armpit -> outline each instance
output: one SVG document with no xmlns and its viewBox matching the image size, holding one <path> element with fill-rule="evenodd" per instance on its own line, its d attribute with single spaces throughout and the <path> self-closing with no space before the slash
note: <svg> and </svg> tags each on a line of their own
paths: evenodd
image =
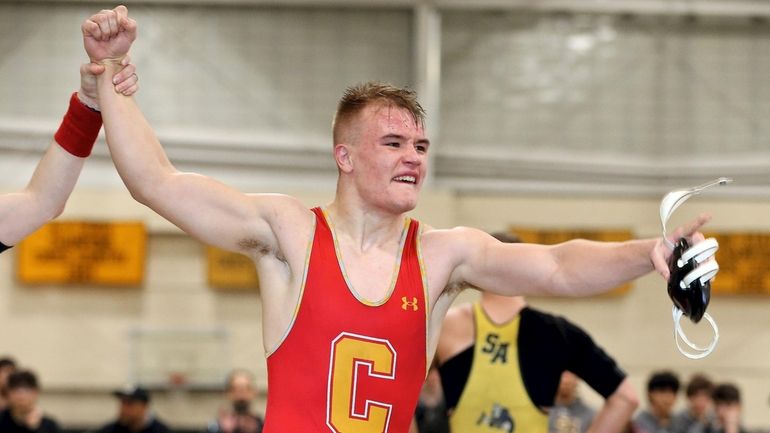
<svg viewBox="0 0 770 433">
<path fill-rule="evenodd" d="M 285 261 L 281 252 L 272 245 L 254 238 L 245 238 L 238 241 L 238 246 L 242 249 L 259 257 L 270 255 L 273 255 L 281 261 Z"/>
</svg>

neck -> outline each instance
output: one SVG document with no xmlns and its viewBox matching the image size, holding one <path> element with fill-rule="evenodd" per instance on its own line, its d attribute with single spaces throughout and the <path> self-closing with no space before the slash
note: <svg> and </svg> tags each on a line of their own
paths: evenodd
<svg viewBox="0 0 770 433">
<path fill-rule="evenodd" d="M 11 407 L 9 407 L 10 414 L 15 421 L 20 424 L 26 425 L 26 420 L 32 409 L 27 410 Z"/>
<path fill-rule="evenodd" d="M 130 421 L 127 426 L 128 429 L 133 432 L 138 432 L 142 430 L 149 422 L 149 418 L 148 416 L 144 416 L 144 417 Z"/>
<path fill-rule="evenodd" d="M 519 296 L 505 296 L 493 294 L 487 292 L 482 295 L 480 303 L 482 307 L 487 314 L 494 322 L 499 323 L 506 322 L 515 318 L 526 305 L 525 297 Z"/>
<path fill-rule="evenodd" d="M 406 217 L 406 214 L 392 214 L 366 208 L 362 206 L 346 206 L 342 200 L 335 200 L 326 209 L 332 223 L 337 236 L 344 239 L 352 244 L 361 251 L 400 239 Z"/>
<path fill-rule="evenodd" d="M 653 409 L 653 413 L 656 417 L 658 420 L 660 425 L 662 425 L 666 426 L 670 423 L 671 414 L 667 412 L 662 411 Z"/>
</svg>

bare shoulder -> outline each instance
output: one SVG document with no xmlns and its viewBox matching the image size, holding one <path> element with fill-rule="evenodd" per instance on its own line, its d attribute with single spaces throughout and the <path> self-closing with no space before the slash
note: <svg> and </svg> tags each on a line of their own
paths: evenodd
<svg viewBox="0 0 770 433">
<path fill-rule="evenodd" d="M 298 199 L 289 195 L 277 194 L 246 194 L 260 214 L 256 221 L 264 221 L 264 227 L 256 227 L 253 233 L 258 234 L 252 238 L 241 239 L 239 246 L 245 250 L 252 250 L 259 256 L 274 255 L 283 261 L 287 260 L 291 262 L 291 258 L 302 254 L 305 249 L 314 226 L 314 213 Z"/>
<path fill-rule="evenodd" d="M 261 193 L 257 194 L 248 194 L 261 209 L 262 215 L 273 227 L 280 227 L 288 222 L 297 223 L 312 223 L 314 217 L 312 211 L 297 198 L 283 194 L 272 194 Z"/>
<path fill-rule="evenodd" d="M 428 226 L 423 229 L 421 241 L 424 259 L 430 266 L 436 267 L 452 274 L 456 268 L 464 263 L 468 257 L 477 253 L 479 248 L 483 247 L 484 241 L 491 238 L 488 234 L 478 229 L 460 226 L 449 229 L 435 229 Z"/>
<path fill-rule="evenodd" d="M 424 249 L 434 249 L 450 253 L 457 251 L 462 251 L 473 245 L 480 240 L 489 236 L 484 232 L 474 228 L 460 226 L 448 229 L 436 229 L 430 226 L 423 226 L 421 241 Z"/>
</svg>

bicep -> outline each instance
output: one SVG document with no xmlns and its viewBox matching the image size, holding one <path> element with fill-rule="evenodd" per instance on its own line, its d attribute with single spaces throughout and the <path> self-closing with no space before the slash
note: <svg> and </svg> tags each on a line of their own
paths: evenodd
<svg viewBox="0 0 770 433">
<path fill-rule="evenodd" d="M 460 248 L 461 254 L 456 270 L 452 278 L 479 289 L 505 295 L 549 294 L 552 287 L 551 281 L 558 268 L 550 247 L 541 245 L 519 243 L 515 244 L 503 243 L 483 232 L 475 229 L 464 229 L 459 232 L 463 240 Z"/>
<path fill-rule="evenodd" d="M 146 204 L 162 216 L 189 234 L 205 243 L 232 251 L 246 252 L 260 248 L 274 247 L 277 241 L 271 226 L 274 216 L 281 213 L 283 208 L 299 205 L 286 196 L 253 194 L 244 194 L 214 179 L 199 174 L 175 172 L 165 177 L 152 194 L 146 198 Z"/>
</svg>

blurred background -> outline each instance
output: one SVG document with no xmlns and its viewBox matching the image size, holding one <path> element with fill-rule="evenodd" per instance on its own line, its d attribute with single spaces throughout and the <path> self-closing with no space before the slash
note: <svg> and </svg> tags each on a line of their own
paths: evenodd
<svg viewBox="0 0 770 433">
<path fill-rule="evenodd" d="M 428 113 L 428 133 L 432 140 L 430 176 L 413 216 L 439 229 L 463 224 L 491 231 L 525 232 L 540 242 L 576 234 L 591 238 L 659 236 L 659 200 L 670 189 L 694 186 L 722 175 L 736 181 L 688 202 L 676 213 L 671 226 L 708 210 L 714 217 L 707 230 L 720 236 L 722 273 L 716 279 L 710 312 L 718 322 L 721 341 L 712 355 L 696 362 L 682 357 L 674 345 L 669 301 L 662 278 L 651 274 L 615 294 L 589 299 L 530 299 L 531 305 L 568 317 L 585 328 L 629 373 L 644 403 L 645 380 L 653 370 L 671 369 L 685 378 L 698 371 L 740 385 L 746 426 L 770 431 L 770 184 L 770 0 L 433 0 L 146 0 L 125 2 L 140 28 L 131 56 L 141 78 L 137 99 L 176 167 L 214 177 L 242 191 L 290 193 L 312 206 L 330 202 L 337 174 L 331 155 L 331 118 L 346 86 L 372 79 L 416 88 Z M 0 256 L 0 356 L 11 356 L 40 375 L 42 406 L 69 430 L 92 428 L 110 419 L 115 411 L 110 392 L 126 383 L 141 382 L 153 391 L 155 411 L 170 425 L 185 430 L 203 429 L 218 412 L 226 373 L 237 366 L 254 373 L 263 410 L 266 382 L 259 293 L 248 263 L 200 244 L 131 199 L 115 172 L 102 135 L 59 222 Z M 117 5 L 96 1 L 0 1 L 0 193 L 24 187 L 66 109 L 67 97 L 79 87 L 78 65 L 86 61 L 79 24 L 92 13 Z M 685 324 L 686 332 L 703 345 L 710 340 L 707 324 Z"/>
</svg>

